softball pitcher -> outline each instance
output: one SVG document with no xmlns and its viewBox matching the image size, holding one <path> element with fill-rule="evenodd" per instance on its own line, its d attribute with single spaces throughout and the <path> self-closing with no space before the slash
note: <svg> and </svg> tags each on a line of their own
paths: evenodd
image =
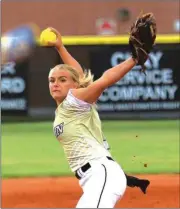
<svg viewBox="0 0 180 209">
<path fill-rule="evenodd" d="M 71 169 L 79 180 L 79 183 L 83 190 L 83 194 L 76 207 L 79 208 L 110 208 L 114 207 L 117 201 L 121 199 L 126 189 L 127 181 L 126 177 L 120 165 L 114 161 L 108 149 L 107 141 L 104 139 L 101 127 L 101 122 L 95 104 L 99 97 L 105 89 L 118 81 L 137 64 L 142 66 L 144 70 L 144 64 L 148 56 L 149 50 L 142 45 L 139 40 L 130 37 L 130 42 L 132 50 L 132 58 L 130 58 L 118 65 L 104 72 L 104 74 L 97 80 L 93 82 L 93 77 L 90 71 L 83 71 L 79 64 L 67 51 L 62 44 L 60 35 L 56 30 L 51 28 L 51 29 L 57 36 L 57 40 L 54 42 L 48 42 L 49 46 L 55 46 L 66 64 L 57 65 L 49 72 L 49 86 L 50 94 L 57 104 L 57 108 L 55 112 L 54 129 L 54 134 L 62 145 Z M 147 20 L 150 18 L 149 14 L 141 17 L 142 21 Z M 153 38 L 152 30 L 149 31 Z M 143 42 L 145 47 L 146 42 Z"/>
</svg>

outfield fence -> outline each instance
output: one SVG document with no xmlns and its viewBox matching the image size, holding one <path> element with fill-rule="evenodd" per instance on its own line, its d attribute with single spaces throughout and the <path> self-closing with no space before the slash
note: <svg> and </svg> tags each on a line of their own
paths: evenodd
<svg viewBox="0 0 180 209">
<path fill-rule="evenodd" d="M 102 118 L 115 119 L 127 118 L 128 119 L 175 118 L 179 117 L 180 113 L 180 64 L 179 60 L 180 48 L 180 36 L 172 34 L 157 35 L 156 44 L 146 63 L 146 75 L 140 72 L 140 66 L 134 67 L 123 79 L 104 91 L 98 101 L 99 112 Z M 62 62 L 56 50 L 50 47 L 37 47 L 33 55 L 26 61 L 17 65 L 10 63 L 4 66 L 2 73 L 1 104 L 2 116 L 15 115 L 24 115 L 32 117 L 43 117 L 50 118 L 54 116 L 55 104 L 49 95 L 48 84 L 47 78 L 50 68 Z M 67 37 L 63 37 L 63 41 L 70 53 L 81 63 L 82 67 L 91 69 L 96 79 L 100 77 L 104 71 L 127 59 L 130 55 L 130 51 L 128 45 L 128 36 L 77 36 L 79 37 L 71 36 Z"/>
</svg>

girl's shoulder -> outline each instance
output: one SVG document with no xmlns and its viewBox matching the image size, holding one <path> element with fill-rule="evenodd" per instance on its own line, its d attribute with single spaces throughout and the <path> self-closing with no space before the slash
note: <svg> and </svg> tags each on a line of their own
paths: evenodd
<svg viewBox="0 0 180 209">
<path fill-rule="evenodd" d="M 77 98 L 73 95 L 73 89 L 70 89 L 68 92 L 67 96 L 64 100 L 62 104 L 64 108 L 68 108 L 80 111 L 90 111 L 92 107 L 92 104 L 90 104 L 84 101 Z"/>
</svg>

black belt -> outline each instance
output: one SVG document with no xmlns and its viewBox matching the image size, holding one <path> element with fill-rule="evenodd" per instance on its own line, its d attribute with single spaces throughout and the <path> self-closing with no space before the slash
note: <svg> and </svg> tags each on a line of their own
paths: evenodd
<svg viewBox="0 0 180 209">
<path fill-rule="evenodd" d="M 78 174 L 82 172 L 85 173 L 90 167 L 91 169 L 91 167 L 90 163 L 86 163 L 85 165 L 80 168 L 76 171 L 75 170 L 75 175 L 78 179 L 82 179 L 80 178 L 83 177 Z M 111 157 L 107 156 L 107 159 L 110 160 L 114 161 Z"/>
</svg>

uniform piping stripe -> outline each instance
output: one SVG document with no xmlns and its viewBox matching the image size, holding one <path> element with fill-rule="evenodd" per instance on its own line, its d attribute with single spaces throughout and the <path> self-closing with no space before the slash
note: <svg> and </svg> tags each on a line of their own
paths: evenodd
<svg viewBox="0 0 180 209">
<path fill-rule="evenodd" d="M 107 178 L 107 170 L 105 166 L 105 165 L 102 164 L 103 168 L 104 166 L 105 174 L 105 178 L 103 186 L 99 199 L 98 203 L 97 208 L 99 208 L 99 206 L 101 199 L 105 186 Z"/>
<path fill-rule="evenodd" d="M 84 173 L 80 167 L 79 172 L 79 173 L 81 177 L 85 174 Z"/>
<path fill-rule="evenodd" d="M 80 178 L 82 178 L 82 173 L 80 172 L 80 168 L 77 172 Z"/>
</svg>

